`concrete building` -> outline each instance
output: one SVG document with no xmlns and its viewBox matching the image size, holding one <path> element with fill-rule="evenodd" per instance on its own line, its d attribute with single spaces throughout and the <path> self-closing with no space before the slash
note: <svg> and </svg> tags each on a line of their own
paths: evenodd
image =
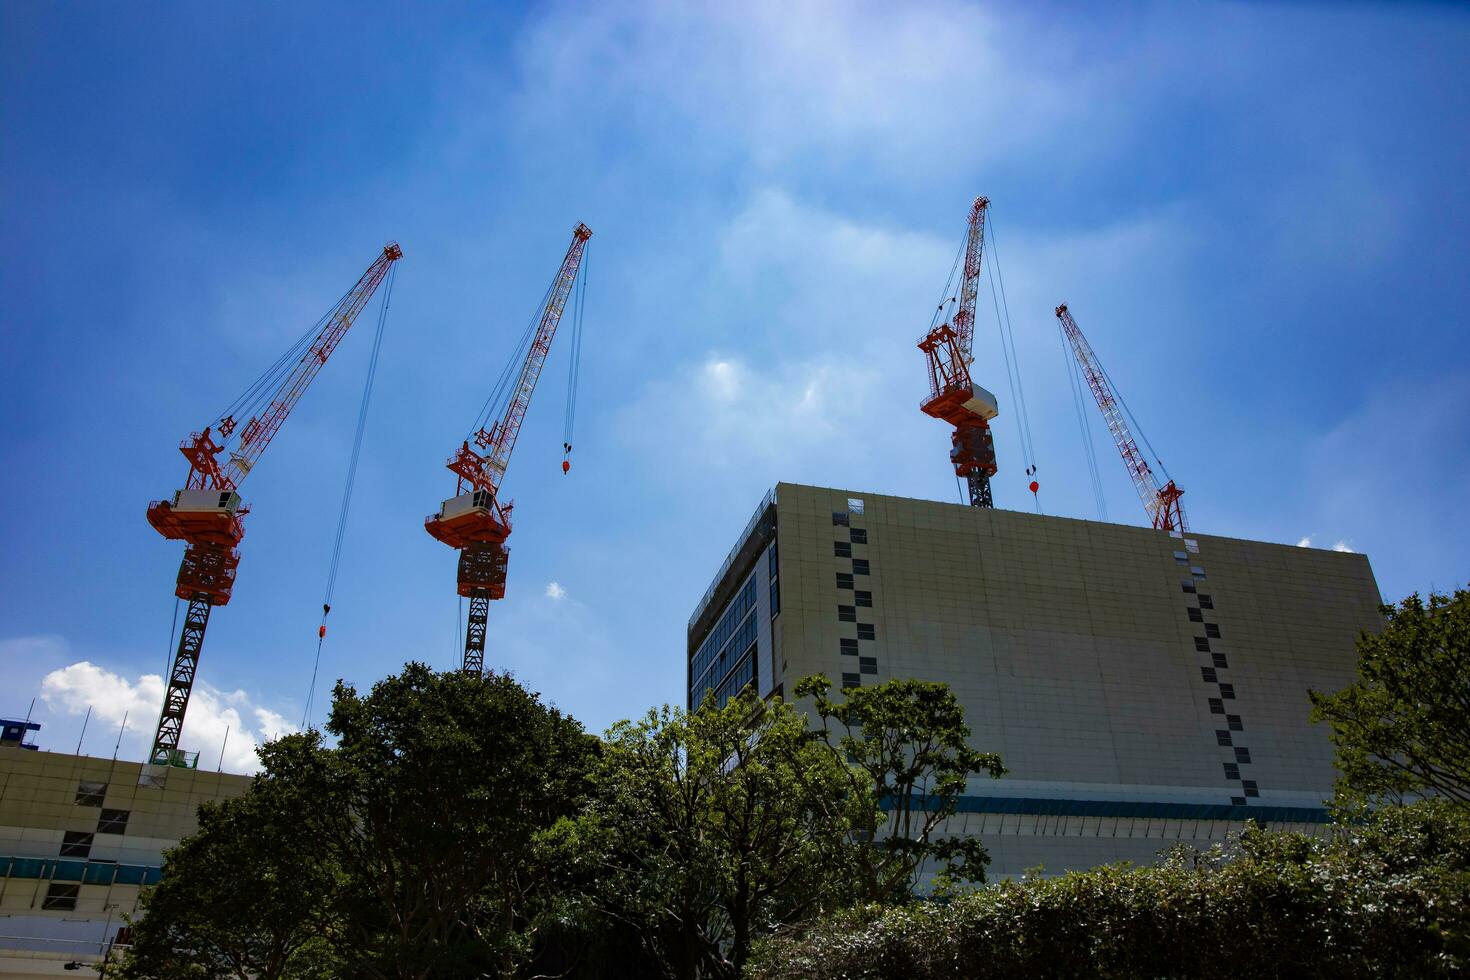
<svg viewBox="0 0 1470 980">
<path fill-rule="evenodd" d="M 1380 628 L 1379 593 L 1364 555 L 1109 524 L 782 483 L 763 500 L 688 623 L 688 691 L 691 706 L 712 688 L 723 701 L 749 682 L 765 697 L 788 690 L 802 677 L 820 672 L 847 688 L 899 677 L 946 681 L 963 702 L 976 749 L 999 752 L 1011 774 L 972 783 L 951 830 L 980 835 L 992 854 L 994 875 L 1013 875 L 1039 865 L 1054 873 L 1124 859 L 1145 862 L 1178 840 L 1207 846 L 1252 818 L 1276 826 L 1321 829 L 1335 776 L 1327 731 L 1310 723 L 1307 690 L 1337 690 L 1354 680 L 1358 632 Z"/>
<path fill-rule="evenodd" d="M 249 787 L 252 777 L 186 769 L 171 769 L 163 789 L 139 787 L 140 763 L 40 751 L 27 751 L 20 738 L 0 740 L 0 908 L 0 977 L 39 977 L 77 975 L 69 964 L 91 971 L 124 926 L 124 914 L 136 915 L 141 887 L 159 880 L 163 851 L 197 828 L 197 806 L 204 801 L 240 796 Z"/>
</svg>

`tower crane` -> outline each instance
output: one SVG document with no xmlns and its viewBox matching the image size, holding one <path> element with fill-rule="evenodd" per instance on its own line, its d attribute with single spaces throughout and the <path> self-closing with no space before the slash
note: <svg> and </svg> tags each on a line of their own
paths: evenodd
<svg viewBox="0 0 1470 980">
<path fill-rule="evenodd" d="M 1054 310 L 1083 374 L 1086 378 L 1131 478 L 1154 528 L 1169 531 L 1188 531 L 1180 500 L 1184 491 L 1171 479 L 1162 484 L 1147 463 L 1133 436 L 1125 416 L 1125 410 L 1090 345 L 1078 327 L 1067 306 L 1063 303 Z"/>
<path fill-rule="evenodd" d="M 456 477 L 455 495 L 443 501 L 439 511 L 425 519 L 425 529 L 432 537 L 458 550 L 458 594 L 470 600 L 462 666 L 464 671 L 478 675 L 483 671 L 489 601 L 504 598 L 509 549 L 504 544 L 511 531 L 513 501 L 501 499 L 500 493 L 508 463 L 533 394 L 579 270 L 591 230 L 580 222 L 573 231 L 572 240 L 549 291 L 527 353 L 500 419 L 486 428 L 481 424 L 445 464 Z"/>
<path fill-rule="evenodd" d="M 148 761 L 150 768 L 183 764 L 178 745 L 211 610 L 229 602 L 240 558 L 237 548 L 244 534 L 243 518 L 249 511 L 237 492 L 287 418 L 403 252 L 391 241 L 357 282 L 322 319 L 212 423 L 180 444 L 180 450 L 190 465 L 185 485 L 168 500 L 149 503 L 147 521 L 166 538 L 186 542 L 174 593 L 189 604 L 172 665 L 158 725 Z M 145 780 L 161 773 L 145 769 Z"/>
<path fill-rule="evenodd" d="M 981 271 L 988 197 L 976 197 L 970 209 L 959 302 L 952 318 L 931 329 L 917 345 L 926 355 L 931 393 L 921 404 L 922 412 L 953 424 L 951 459 L 956 475 L 967 481 L 971 506 L 993 507 L 990 479 L 998 471 L 989 421 L 999 413 L 996 399 L 990 392 L 973 383 L 970 373 L 976 302 Z"/>
</svg>

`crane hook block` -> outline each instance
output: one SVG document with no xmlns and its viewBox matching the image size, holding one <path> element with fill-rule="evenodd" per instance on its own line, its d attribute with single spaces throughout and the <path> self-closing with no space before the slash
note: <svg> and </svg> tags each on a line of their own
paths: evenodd
<svg viewBox="0 0 1470 980">
<path fill-rule="evenodd" d="M 568 473 L 570 468 L 570 463 L 567 459 L 562 462 L 562 469 L 564 474 Z"/>
<path fill-rule="evenodd" d="M 1035 494 L 1039 491 L 1039 483 L 1033 480 L 1029 485 L 1029 488 L 1032 493 Z"/>
<path fill-rule="evenodd" d="M 324 624 L 319 627 L 319 639 L 324 639 L 326 632 L 326 628 Z"/>
</svg>

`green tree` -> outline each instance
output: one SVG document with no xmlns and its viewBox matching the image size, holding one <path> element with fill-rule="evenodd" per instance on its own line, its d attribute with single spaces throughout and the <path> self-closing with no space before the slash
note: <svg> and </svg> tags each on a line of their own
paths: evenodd
<svg viewBox="0 0 1470 980">
<path fill-rule="evenodd" d="M 946 820 L 953 815 L 971 777 L 983 773 L 997 779 L 1006 772 L 998 755 L 971 749 L 963 708 L 945 683 L 895 679 L 873 686 L 844 689 L 841 702 L 830 697 L 831 681 L 819 674 L 801 680 L 794 690 L 798 697 L 811 697 L 822 724 L 822 747 L 835 758 L 845 762 L 850 795 L 877 803 L 857 810 L 862 816 L 852 854 L 861 901 L 888 903 L 910 898 L 928 861 L 939 865 L 941 882 L 982 882 L 989 857 L 977 837 L 934 838 Z"/>
<path fill-rule="evenodd" d="M 841 904 L 847 891 L 840 854 L 862 801 L 846 798 L 846 769 L 811 738 L 804 719 L 778 698 L 767 704 L 748 692 L 719 709 L 710 698 L 693 714 L 666 707 L 635 722 L 621 722 L 608 733 L 596 801 L 575 827 L 564 827 L 566 850 L 596 856 L 583 870 L 602 915 L 642 937 L 661 971 L 670 977 L 738 977 L 756 937 L 781 924 L 803 920 Z"/>
<path fill-rule="evenodd" d="M 1383 606 L 1386 628 L 1377 635 L 1365 633 L 1358 638 L 1359 680 L 1333 695 L 1310 691 L 1313 721 L 1330 723 L 1340 772 L 1339 789 L 1347 801 L 1397 800 L 1426 790 L 1463 804 L 1470 803 L 1470 592 L 1458 589 L 1453 596 L 1431 594 L 1427 605 L 1414 593 L 1397 606 Z"/>
<path fill-rule="evenodd" d="M 281 739 L 262 751 L 267 770 L 241 798 L 201 805 L 198 830 L 165 854 L 162 882 L 143 893 L 143 919 L 134 925 L 134 942 L 117 975 L 134 978 L 275 978 L 317 976 L 329 964 L 324 937 L 339 928 L 330 911 L 338 872 L 300 831 L 320 802 L 315 791 L 322 784 L 296 771 L 280 773 L 282 757 L 320 758 L 320 739 L 315 732 Z"/>
<path fill-rule="evenodd" d="M 544 869 L 537 865 L 537 835 L 580 809 L 599 744 L 575 721 L 550 708 L 508 676 L 436 672 L 412 662 L 398 675 L 377 683 L 366 697 L 339 682 L 327 728 L 340 740 L 331 757 L 328 808 L 312 826 L 320 842 L 344 870 L 338 898 L 344 924 L 339 947 L 353 976 L 411 978 L 510 975 L 531 955 L 541 914 L 550 902 Z"/>
</svg>

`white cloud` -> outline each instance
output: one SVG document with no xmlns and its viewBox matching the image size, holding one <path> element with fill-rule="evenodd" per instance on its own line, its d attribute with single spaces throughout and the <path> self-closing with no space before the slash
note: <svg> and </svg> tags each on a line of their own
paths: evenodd
<svg viewBox="0 0 1470 980">
<path fill-rule="evenodd" d="M 556 581 L 552 581 L 547 584 L 545 591 L 545 597 L 555 600 L 560 600 L 565 598 L 567 594 L 565 588 Z"/>
<path fill-rule="evenodd" d="M 972 5 L 940 2 L 890 5 L 790 4 L 759 0 L 734 6 L 658 3 L 567 7 L 543 20 L 524 41 L 525 116 L 536 125 L 556 125 L 572 105 L 582 115 L 633 119 L 644 125 L 691 130 L 688 152 L 733 145 L 749 164 L 765 170 L 783 169 L 802 159 L 848 160 L 865 167 L 930 175 L 965 170 L 1038 140 L 1055 141 L 1072 118 L 1095 124 L 1128 102 L 1122 99 L 1077 100 L 1071 92 L 1092 91 L 1111 72 L 1113 87 L 1133 91 L 1143 83 L 1136 60 L 1130 75 L 1108 68 L 1096 47 L 1083 60 L 1076 46 L 1059 42 L 1054 31 L 1038 39 L 1022 17 L 1005 17 Z M 1044 45 L 1049 57 L 1040 63 L 1028 54 Z"/>
<path fill-rule="evenodd" d="M 1396 598 L 1463 574 L 1463 543 L 1470 534 L 1470 520 L 1455 488 L 1470 484 L 1470 454 L 1452 448 L 1470 445 L 1470 418 L 1465 411 L 1465 392 L 1470 390 L 1470 375 L 1462 371 L 1439 379 L 1405 376 L 1365 389 L 1356 408 L 1341 414 L 1337 425 L 1325 434 L 1298 447 L 1301 475 L 1284 474 L 1297 488 L 1295 496 L 1310 506 L 1298 518 L 1298 524 L 1332 528 L 1336 547 L 1368 555 L 1383 595 Z M 1391 465 L 1363 467 L 1361 460 L 1364 433 L 1391 433 Z M 1406 553 L 1404 542 L 1416 542 Z"/>
<path fill-rule="evenodd" d="M 826 356 L 798 362 L 778 361 L 769 367 L 757 366 L 742 357 L 710 352 L 699 362 L 682 364 L 674 374 L 649 384 L 625 414 L 625 432 L 657 460 L 656 466 L 669 473 L 685 470 L 690 459 L 698 459 L 700 468 L 759 467 L 773 471 L 812 459 L 812 453 L 835 455 L 857 443 L 861 421 L 873 412 L 870 395 L 877 385 L 876 373 L 848 359 Z"/>
<path fill-rule="evenodd" d="M 1334 544 L 1331 550 L 1344 553 L 1356 553 L 1354 549 L 1349 546 L 1346 542 L 1340 540 Z"/>
<path fill-rule="evenodd" d="M 42 663 L 60 660 L 67 655 L 67 645 L 62 637 L 54 635 L 37 635 L 35 636 L 17 637 L 0 640 L 0 663 L 11 665 Z"/>
<path fill-rule="evenodd" d="M 117 726 L 128 723 L 122 741 L 138 758 L 146 757 L 164 694 L 164 680 L 159 674 L 144 674 L 132 680 L 85 660 L 49 672 L 42 681 L 40 698 L 54 710 L 73 716 L 84 715 L 90 707 L 92 721 Z M 256 746 L 271 738 L 298 730 L 280 712 L 254 703 L 245 691 L 223 692 L 205 683 L 196 683 L 191 696 L 181 740 L 183 748 L 200 753 L 200 766 L 212 767 L 221 765 L 230 772 L 254 773 L 261 767 Z"/>
<path fill-rule="evenodd" d="M 1309 536 L 1303 536 L 1297 543 L 1297 547 L 1307 548 L 1312 547 L 1312 538 Z"/>
</svg>

